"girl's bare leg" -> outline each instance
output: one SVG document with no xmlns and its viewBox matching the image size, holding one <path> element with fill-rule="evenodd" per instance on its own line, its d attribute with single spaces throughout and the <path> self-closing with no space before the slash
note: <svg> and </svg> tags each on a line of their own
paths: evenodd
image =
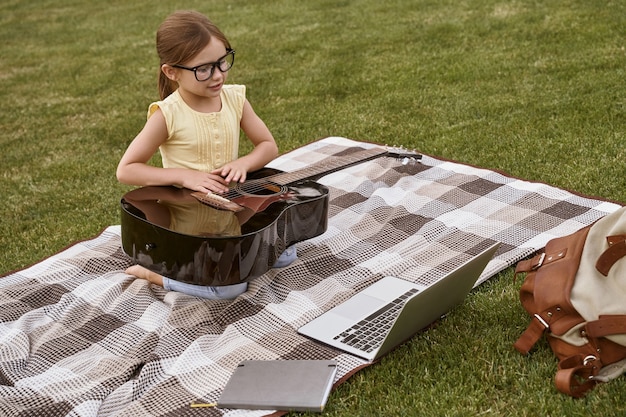
<svg viewBox="0 0 626 417">
<path fill-rule="evenodd" d="M 138 265 L 134 265 L 125 270 L 125 272 L 130 275 L 133 275 L 139 278 L 147 280 L 152 283 L 156 285 L 163 286 L 163 277 L 160 275 L 142 266 Z"/>
</svg>

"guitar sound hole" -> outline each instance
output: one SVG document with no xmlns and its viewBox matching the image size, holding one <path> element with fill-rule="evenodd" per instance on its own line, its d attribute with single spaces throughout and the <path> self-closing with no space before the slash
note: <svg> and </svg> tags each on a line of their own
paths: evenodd
<svg viewBox="0 0 626 417">
<path fill-rule="evenodd" d="M 249 181 L 242 184 L 238 184 L 236 187 L 238 192 L 243 195 L 258 196 L 264 196 L 279 195 L 284 194 L 288 192 L 288 187 L 285 186 L 267 182 L 253 181 Z"/>
</svg>

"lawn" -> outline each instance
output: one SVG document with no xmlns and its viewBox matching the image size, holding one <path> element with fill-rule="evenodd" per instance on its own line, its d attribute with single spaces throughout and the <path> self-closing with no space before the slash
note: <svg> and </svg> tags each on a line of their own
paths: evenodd
<svg viewBox="0 0 626 417">
<path fill-rule="evenodd" d="M 2 173 L 0 219 L 0 274 L 25 267 L 51 255 L 75 241 L 95 236 L 106 226 L 119 223 L 119 198 L 130 188 L 117 183 L 114 170 L 125 148 L 144 124 L 148 104 L 158 98 L 156 83 L 158 61 L 154 47 L 154 32 L 167 13 L 184 7 L 207 13 L 227 35 L 238 54 L 228 82 L 246 84 L 250 101 L 274 134 L 282 152 L 330 135 L 417 149 L 424 153 L 490 169 L 609 200 L 626 202 L 626 1 L 388 0 L 172 1 L 149 2 L 66 0 L 6 0 L 0 3 L 0 169 Z M 529 321 L 517 298 L 520 284 L 509 269 L 479 287 L 441 323 L 357 375 L 331 393 L 325 416 L 423 415 L 432 416 L 606 416 L 626 414 L 626 377 L 601 386 L 583 400 L 574 400 L 557 393 L 552 383 L 557 361 L 543 342 L 530 357 L 523 357 L 510 347 Z"/>
</svg>

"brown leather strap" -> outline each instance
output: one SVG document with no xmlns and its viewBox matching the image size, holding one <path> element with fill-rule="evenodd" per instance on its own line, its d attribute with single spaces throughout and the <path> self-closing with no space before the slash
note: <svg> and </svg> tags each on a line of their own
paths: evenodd
<svg viewBox="0 0 626 417">
<path fill-rule="evenodd" d="M 542 254 L 537 255 L 532 258 L 520 261 L 517 263 L 515 271 L 515 277 L 519 273 L 529 272 L 538 268 L 542 263 L 544 256 L 545 258 L 545 253 L 540 253 Z"/>
<path fill-rule="evenodd" d="M 590 378 L 601 365 L 595 362 L 595 358 L 585 357 L 579 355 L 563 359 L 559 364 L 559 369 L 556 374 L 555 380 L 555 384 L 558 390 L 575 398 L 579 398 L 583 396 L 597 384 L 597 381 Z"/>
<path fill-rule="evenodd" d="M 529 353 L 532 348 L 542 336 L 548 328 L 546 322 L 537 315 L 535 315 L 527 328 L 513 345 L 516 350 L 525 355 Z"/>
<path fill-rule="evenodd" d="M 567 253 L 567 248 L 564 248 L 557 251 L 550 253 L 543 252 L 529 259 L 520 261 L 517 263 L 515 271 L 515 277 L 519 273 L 530 272 L 538 269 L 543 265 L 551 263 L 564 257 Z"/>
<path fill-rule="evenodd" d="M 596 268 L 602 275 L 607 276 L 612 266 L 620 259 L 626 255 L 626 235 L 618 235 L 616 236 L 610 236 L 606 238 L 610 246 L 601 254 L 596 263 Z"/>
<path fill-rule="evenodd" d="M 620 235 L 616 235 L 608 236 L 606 237 L 607 243 L 611 246 L 618 243 L 626 241 L 626 234 L 622 234 Z"/>
<path fill-rule="evenodd" d="M 626 315 L 602 315 L 598 320 L 587 322 L 585 326 L 585 331 L 588 336 L 595 338 L 618 334 L 626 334 Z"/>
</svg>

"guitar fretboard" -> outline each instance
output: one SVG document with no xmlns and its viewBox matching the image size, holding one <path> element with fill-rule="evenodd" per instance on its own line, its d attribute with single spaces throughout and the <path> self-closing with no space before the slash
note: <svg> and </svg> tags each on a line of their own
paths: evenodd
<svg viewBox="0 0 626 417">
<path fill-rule="evenodd" d="M 313 178 L 323 174 L 327 174 L 342 168 L 345 168 L 378 157 L 387 153 L 386 149 L 378 148 L 370 148 L 357 151 L 347 155 L 335 156 L 331 156 L 319 162 L 302 169 L 290 172 L 286 172 L 275 174 L 267 177 L 263 180 L 282 185 L 287 185 L 301 180 Z"/>
</svg>

